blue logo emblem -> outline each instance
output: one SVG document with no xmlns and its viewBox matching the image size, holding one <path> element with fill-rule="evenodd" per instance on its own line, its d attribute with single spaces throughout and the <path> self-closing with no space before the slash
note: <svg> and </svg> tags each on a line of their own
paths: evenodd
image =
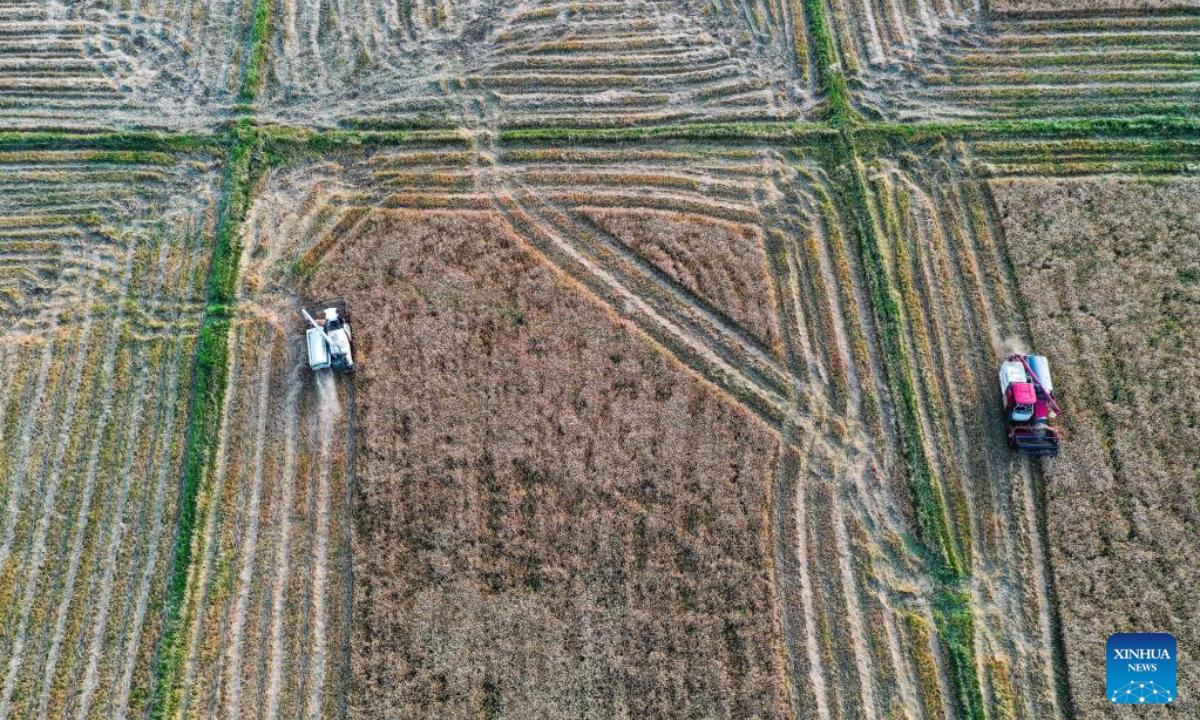
<svg viewBox="0 0 1200 720">
<path fill-rule="evenodd" d="M 1172 703 L 1177 699 L 1177 643 L 1173 635 L 1166 633 L 1115 633 L 1108 638 L 1106 646 L 1107 695 L 1111 702 L 1133 704 Z"/>
</svg>

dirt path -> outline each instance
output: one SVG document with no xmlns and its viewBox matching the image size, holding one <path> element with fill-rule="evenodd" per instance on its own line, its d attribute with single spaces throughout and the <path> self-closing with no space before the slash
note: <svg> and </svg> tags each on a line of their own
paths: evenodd
<svg viewBox="0 0 1200 720">
<path fill-rule="evenodd" d="M 296 452 L 298 399 L 301 385 L 297 377 L 289 380 L 289 388 L 283 412 L 285 425 L 283 442 L 284 454 L 281 476 L 281 491 L 276 520 L 277 527 L 276 552 L 273 565 L 270 622 L 270 653 L 267 665 L 269 676 L 264 703 L 263 717 L 267 720 L 277 720 L 285 661 L 284 652 L 285 625 L 284 620 L 287 580 L 290 576 L 290 545 L 296 466 Z M 298 376 L 302 369 L 297 366 L 290 375 Z"/>
<path fill-rule="evenodd" d="M 342 413 L 335 378 L 327 372 L 316 375 L 319 419 L 318 425 L 319 439 L 317 478 L 316 548 L 313 561 L 311 606 L 313 615 L 307 700 L 305 714 L 311 720 L 320 720 L 327 662 L 327 573 L 330 517 L 330 478 L 333 446 L 336 440 L 335 431 Z"/>
<path fill-rule="evenodd" d="M 230 634 L 226 654 L 226 706 L 229 719 L 236 720 L 241 715 L 242 647 L 246 616 L 257 554 L 260 507 L 263 479 L 263 461 L 268 415 L 268 407 L 273 351 L 278 341 L 273 328 L 269 328 L 266 346 L 262 353 L 258 371 L 259 377 L 259 394 L 253 456 L 250 496 L 246 511 L 248 518 L 241 545 L 241 563 L 238 582 L 239 589 L 229 629 Z"/>
</svg>

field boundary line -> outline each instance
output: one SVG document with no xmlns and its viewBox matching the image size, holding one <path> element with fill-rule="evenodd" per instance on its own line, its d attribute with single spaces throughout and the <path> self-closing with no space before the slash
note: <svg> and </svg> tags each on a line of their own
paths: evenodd
<svg viewBox="0 0 1200 720">
<path fill-rule="evenodd" d="M 226 155 L 226 178 L 223 201 L 209 273 L 208 300 L 196 349 L 182 472 L 179 484 L 180 499 L 170 563 L 169 582 L 165 599 L 163 627 L 156 649 L 148 716 L 154 720 L 167 718 L 177 699 L 176 682 L 180 664 L 184 657 L 187 591 L 193 557 L 201 488 L 215 458 L 228 377 L 229 345 L 234 287 L 242 246 L 238 236 L 249 207 L 250 191 L 262 170 L 262 159 L 254 150 L 258 143 L 254 127 L 249 123 L 239 123 L 233 142 Z"/>
</svg>

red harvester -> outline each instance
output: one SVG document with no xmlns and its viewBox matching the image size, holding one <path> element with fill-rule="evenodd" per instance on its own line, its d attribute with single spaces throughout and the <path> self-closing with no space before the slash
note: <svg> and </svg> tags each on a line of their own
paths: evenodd
<svg viewBox="0 0 1200 720">
<path fill-rule="evenodd" d="M 1053 387 L 1047 358 L 1039 355 L 1012 354 L 1006 357 L 1000 368 L 999 374 L 1006 421 L 1008 425 L 1008 444 L 1011 450 L 1025 455 L 1054 457 L 1059 453 L 1060 434 L 1047 423 L 1062 412 L 1052 394 Z"/>
</svg>

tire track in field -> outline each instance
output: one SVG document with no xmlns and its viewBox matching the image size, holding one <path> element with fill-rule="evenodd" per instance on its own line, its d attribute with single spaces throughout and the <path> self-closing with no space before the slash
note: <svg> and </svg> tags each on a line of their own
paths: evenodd
<svg viewBox="0 0 1200 720">
<path fill-rule="evenodd" d="M 354 527 L 353 523 L 355 486 L 356 482 L 355 465 L 356 438 L 355 433 L 356 409 L 355 384 L 352 378 L 346 385 L 347 397 L 346 428 L 346 505 L 343 513 L 342 534 L 345 547 L 343 555 L 342 642 L 342 651 L 337 708 L 338 720 L 347 720 L 349 697 L 352 679 L 354 598 L 353 551 Z"/>
<path fill-rule="evenodd" d="M 853 554 L 847 534 L 842 508 L 843 501 L 835 486 L 830 495 L 833 501 L 830 505 L 830 519 L 834 532 L 834 538 L 825 538 L 826 542 L 836 543 L 839 563 L 838 572 L 845 604 L 846 615 L 844 619 L 849 627 L 853 647 L 849 649 L 854 655 L 858 674 L 864 713 L 867 718 L 876 718 L 876 705 L 870 657 L 866 647 L 865 632 L 863 625 L 863 614 L 852 568 Z"/>
<path fill-rule="evenodd" d="M 278 342 L 273 327 L 268 325 L 268 336 L 259 365 L 260 384 L 250 496 L 247 511 L 249 519 L 243 537 L 241 550 L 242 560 L 239 576 L 239 589 L 233 612 L 226 663 L 227 671 L 226 677 L 228 718 L 238 720 L 241 710 L 241 657 L 243 634 L 257 551 L 259 518 L 270 387 L 271 371 L 275 348 Z"/>
<path fill-rule="evenodd" d="M 101 546 L 107 548 L 107 555 L 102 565 L 104 569 L 99 598 L 99 616 L 95 619 L 88 654 L 88 663 L 79 697 L 79 708 L 76 714 L 77 720 L 86 720 L 90 707 L 91 698 L 99 683 L 98 670 L 116 570 L 116 558 L 125 529 L 124 514 L 131 484 L 132 466 L 143 413 L 142 408 L 146 396 L 147 372 L 144 360 L 140 360 L 135 386 L 133 404 L 130 416 L 127 442 L 124 453 L 126 459 L 120 474 L 121 483 L 114 512 L 115 516 L 110 528 L 107 542 Z"/>
<path fill-rule="evenodd" d="M 15 383 L 16 369 L 20 362 L 12 359 L 13 354 L 20 355 L 15 349 L 15 344 L 0 335 L 0 371 L 4 375 L 0 379 L 0 442 L 7 448 L 9 439 L 5 437 L 7 412 L 12 388 Z"/>
<path fill-rule="evenodd" d="M 113 398 L 116 388 L 114 380 L 117 356 L 114 346 L 106 356 L 102 371 L 104 387 L 104 394 L 100 404 L 101 413 L 92 430 L 92 441 L 84 477 L 83 492 L 77 507 L 70 561 L 64 581 L 64 592 L 58 606 L 52 639 L 48 652 L 38 705 L 38 717 L 46 717 L 60 650 L 64 639 L 66 623 L 74 596 L 79 567 L 83 557 L 83 547 L 90 516 L 88 511 L 94 493 L 104 435 L 113 412 Z M 114 339 L 119 337 L 118 327 L 124 315 L 117 315 L 111 335 Z M 125 270 L 127 277 L 132 265 L 132 253 Z M 128 426 L 134 424 L 131 417 Z"/>
<path fill-rule="evenodd" d="M 571 277 L 577 277 L 581 273 L 569 270 L 570 265 L 576 265 L 589 276 L 581 280 L 622 316 L 629 317 L 650 336 L 672 347 L 682 343 L 688 348 L 685 353 L 698 355 L 709 368 L 697 368 L 705 376 L 720 378 L 715 381 L 722 388 L 732 385 L 754 395 L 756 402 L 749 404 L 749 408 L 777 429 L 791 411 L 787 400 L 778 389 L 764 385 L 757 377 L 760 373 L 713 349 L 684 326 L 685 318 L 674 319 L 664 316 L 660 310 L 667 308 L 660 303 L 654 303 L 631 290 L 615 275 L 565 237 L 558 224 L 548 219 L 529 205 L 545 202 L 532 193 L 524 191 L 522 200 L 506 193 L 497 196 L 497 205 L 515 229 L 527 225 L 550 242 L 550 246 L 533 238 L 526 238 L 547 260 Z M 692 367 L 697 361 L 684 363 Z M 553 256 L 566 256 L 560 261 Z M 544 212 L 554 212 L 553 207 Z"/>
<path fill-rule="evenodd" d="M 832 720 L 828 700 L 829 692 L 825 668 L 822 662 L 817 626 L 814 591 L 812 581 L 810 560 L 808 552 L 807 529 L 806 474 L 802 458 L 795 477 L 795 524 L 797 531 L 794 546 L 797 563 L 802 570 L 800 574 L 801 599 L 804 612 L 806 644 L 809 656 L 809 678 L 816 700 L 817 716 L 819 720 Z"/>
<path fill-rule="evenodd" d="M 14 455 L 14 474 L 7 484 L 8 495 L 4 518 L 5 524 L 3 538 L 0 542 L 0 570 L 7 566 L 16 530 L 17 517 L 24 488 L 30 449 L 32 442 L 37 418 L 41 415 L 40 411 L 54 348 L 57 342 L 56 330 L 58 317 L 56 312 L 43 349 L 37 377 L 29 407 L 22 416 L 18 443 Z"/>
<path fill-rule="evenodd" d="M 80 703 L 79 718 L 86 717 L 92 696 L 99 685 L 99 663 L 110 610 L 116 568 L 114 563 L 126 531 L 124 515 L 130 489 L 134 458 L 139 438 L 136 429 L 142 418 L 142 405 L 148 392 L 146 388 L 150 373 L 147 347 L 138 348 L 135 344 L 135 351 L 139 350 L 136 361 L 138 376 L 135 382 L 134 398 L 125 465 L 121 473 L 122 483 L 114 520 L 111 526 L 108 560 L 101 566 L 105 568 L 100 597 L 99 616 L 95 626 L 83 688 L 79 693 Z M 164 259 L 172 246 L 164 242 L 157 260 L 148 298 L 143 301 L 153 307 L 158 304 L 168 284 L 163 277 Z M 160 390 L 163 382 L 177 384 L 177 365 L 164 365 L 159 369 L 156 388 Z M 137 249 L 131 247 L 119 297 L 124 297 L 130 280 Z M 156 433 L 163 445 L 170 447 L 171 437 L 158 433 L 164 423 L 156 425 Z M 160 485 L 156 492 L 156 512 L 161 510 L 161 497 L 166 488 Z M 172 417 L 166 422 L 173 422 L 172 402 L 166 406 L 156 405 Z M 121 319 L 133 321 L 122 302 Z M 123 614 L 121 620 L 121 633 L 124 637 L 128 615 Z M 143 535 L 140 528 L 134 539 L 134 553 Z M 131 561 L 128 569 L 131 579 L 136 571 L 136 560 Z M 190 259 L 182 270 L 187 278 L 191 265 Z M 110 350 L 115 354 L 117 333 L 112 333 L 114 345 Z M 152 456 L 155 441 L 152 437 L 149 448 Z M 151 476 L 153 468 L 145 468 L 147 479 Z M 184 311 L 184 306 L 180 298 L 180 316 Z M 178 347 L 175 360 L 180 360 Z M 112 709 L 110 696 L 108 710 Z M 81 505 L 81 513 L 87 508 Z"/>
<path fill-rule="evenodd" d="M 325 601 L 326 587 L 329 531 L 330 467 L 336 424 L 341 412 L 334 378 L 328 373 L 319 373 L 317 377 L 319 405 L 319 455 L 316 529 L 316 550 L 313 562 L 312 581 L 312 592 L 313 630 L 308 683 L 308 696 L 306 706 L 306 716 L 312 720 L 319 720 L 321 713 L 321 697 L 325 679 L 327 610 Z"/>
<path fill-rule="evenodd" d="M 134 607 L 132 624 L 126 623 L 126 632 L 130 634 L 116 709 L 117 720 L 125 720 L 140 644 L 141 634 L 146 615 L 149 595 L 155 575 L 160 547 L 158 539 L 163 530 L 164 497 L 169 484 L 170 472 L 173 468 L 169 461 L 177 414 L 174 410 L 179 391 L 180 369 L 186 345 L 181 336 L 175 339 L 175 350 L 166 371 L 170 373 L 165 407 L 164 440 L 159 446 L 158 455 L 154 467 L 158 469 L 152 503 L 153 515 L 151 529 L 147 537 L 148 553 Z M 190 287 L 194 278 L 196 266 L 193 253 L 188 253 L 183 275 L 184 281 L 182 287 Z M 178 327 L 187 313 L 187 306 L 184 298 L 180 296 L 175 321 Z"/>
<path fill-rule="evenodd" d="M 296 465 L 296 450 L 298 399 L 301 386 L 299 379 L 295 377 L 302 366 L 297 365 L 293 370 L 284 412 L 285 426 L 283 442 L 284 453 L 277 521 L 278 525 L 271 603 L 269 678 L 265 696 L 265 720 L 277 720 L 284 661 L 284 617 L 287 583 L 290 561 L 290 541 Z"/>
</svg>

